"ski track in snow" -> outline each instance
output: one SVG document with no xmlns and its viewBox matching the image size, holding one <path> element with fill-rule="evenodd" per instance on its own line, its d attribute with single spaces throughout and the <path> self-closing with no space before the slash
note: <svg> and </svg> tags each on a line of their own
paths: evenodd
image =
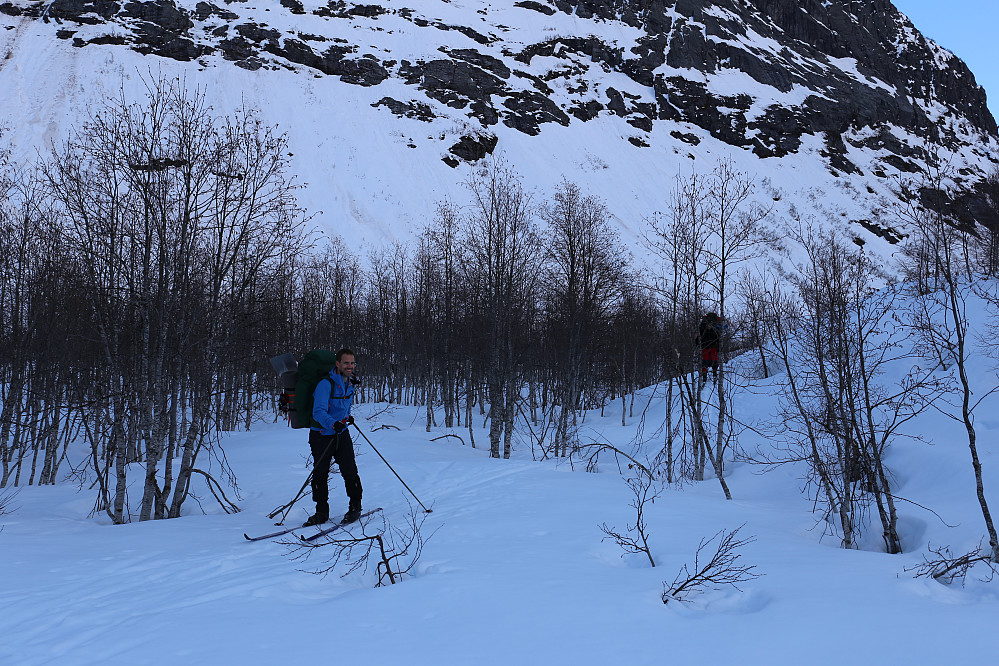
<svg viewBox="0 0 999 666">
<path fill-rule="evenodd" d="M 969 663 L 995 651 L 993 622 L 999 603 L 995 588 L 972 582 L 963 590 L 914 579 L 902 569 L 919 562 L 926 543 L 980 537 L 965 449 L 903 445 L 890 463 L 906 484 L 903 493 L 932 505 L 963 528 L 949 531 L 925 512 L 903 507 L 902 523 L 914 550 L 896 558 L 870 551 L 842 551 L 835 538 L 824 538 L 795 472 L 787 467 L 762 476 L 745 463 L 731 462 L 728 477 L 735 499 L 726 503 L 715 480 L 668 490 L 648 511 L 656 569 L 641 555 L 625 555 L 598 530 L 603 521 L 620 529 L 634 520 L 629 493 L 609 457 L 596 475 L 560 463 L 531 461 L 528 443 L 519 444 L 513 460 L 497 461 L 450 438 L 430 443 L 445 430 L 425 433 L 415 407 L 376 417 L 403 429 L 372 432 L 374 424 L 362 418 L 376 408 L 361 405 L 359 423 L 425 504 L 432 505 L 423 533 L 435 531 L 413 575 L 397 586 L 373 589 L 373 572 L 318 577 L 308 572 L 322 565 L 322 550 L 306 562 L 292 560 L 283 539 L 248 544 L 241 534 L 272 531 L 266 513 L 289 497 L 307 476 L 305 435 L 274 424 L 227 437 L 226 452 L 242 487 L 241 514 L 200 513 L 192 501 L 183 519 L 110 526 L 106 518 L 85 519 L 92 496 L 69 485 L 23 488 L 0 536 L 0 664 L 289 663 L 320 658 L 369 663 L 501 664 L 662 663 L 662 658 L 699 663 L 736 659 L 750 663 L 841 663 L 844 634 L 863 663 Z M 758 537 L 742 554 L 765 575 L 736 589 L 712 591 L 685 604 L 661 604 L 662 588 L 693 555 L 700 540 L 744 523 L 743 535 Z M 386 518 L 400 526 L 409 507 L 403 488 L 360 437 L 356 438 L 367 506 L 384 506 Z M 585 425 L 624 446 L 636 435 L 637 420 L 620 427 L 620 412 L 608 407 L 605 417 L 588 413 Z M 764 394 L 745 396 L 745 410 L 765 410 L 770 405 Z M 331 478 L 333 511 L 345 505 L 339 478 Z M 290 513 L 289 525 L 312 509 L 307 497 Z M 986 445 L 986 466 L 996 464 L 996 446 Z M 476 441 L 487 442 L 487 431 L 477 427 Z M 931 420 L 927 432 L 950 424 Z M 926 470 L 954 473 L 940 480 Z M 662 404 L 654 398 L 649 413 L 655 414 Z"/>
</svg>

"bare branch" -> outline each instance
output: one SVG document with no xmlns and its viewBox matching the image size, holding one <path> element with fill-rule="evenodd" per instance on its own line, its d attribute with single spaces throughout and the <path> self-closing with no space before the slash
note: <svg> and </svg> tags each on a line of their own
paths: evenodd
<svg viewBox="0 0 999 666">
<path fill-rule="evenodd" d="M 202 475 L 206 480 L 206 484 L 218 503 L 227 514 L 240 512 L 240 508 L 227 498 L 221 484 L 210 474 L 198 468 L 192 468 L 190 472 Z"/>
<path fill-rule="evenodd" d="M 396 527 L 389 522 L 382 512 L 382 526 L 369 532 L 370 520 L 362 520 L 357 523 L 342 528 L 315 542 L 297 541 L 286 541 L 281 543 L 291 548 L 289 552 L 295 560 L 306 561 L 315 553 L 321 551 L 326 557 L 321 566 L 308 572 L 325 577 L 334 571 L 345 577 L 359 570 L 366 572 L 371 561 L 376 562 L 377 581 L 375 587 L 400 582 L 402 578 L 413 571 L 421 556 L 426 542 L 433 537 L 439 527 L 427 536 L 423 536 L 423 526 L 427 518 L 427 513 L 416 511 L 410 503 L 404 527 Z"/>
<path fill-rule="evenodd" d="M 930 577 L 942 584 L 949 585 L 958 579 L 963 587 L 967 574 L 979 564 L 984 564 L 988 572 L 984 581 L 991 581 L 999 572 L 999 568 L 991 559 L 991 548 L 987 553 L 981 540 L 978 547 L 967 553 L 955 556 L 951 551 L 949 546 L 935 548 L 929 545 L 928 549 L 931 556 L 924 555 L 922 563 L 904 570 L 908 572 L 915 572 L 915 578 Z"/>
<path fill-rule="evenodd" d="M 742 554 L 735 551 L 757 540 L 754 536 L 743 539 L 736 537 L 745 524 L 729 532 L 721 530 L 709 539 L 700 541 L 696 554 L 692 573 L 685 563 L 671 584 L 664 584 L 663 603 L 667 604 L 671 601 L 687 601 L 689 597 L 702 593 L 708 590 L 732 587 L 741 591 L 737 584 L 753 580 L 763 575 L 755 572 L 756 565 L 743 565 L 738 562 Z M 702 552 L 717 539 L 718 543 L 717 549 L 707 562 L 701 565 Z"/>
<path fill-rule="evenodd" d="M 634 497 L 630 504 L 636 511 L 635 525 L 628 525 L 625 532 L 620 532 L 605 523 L 601 523 L 600 530 L 612 539 L 628 554 L 645 553 L 652 567 L 656 566 L 649 544 L 649 538 L 650 534 L 645 519 L 645 507 L 647 503 L 652 502 L 662 494 L 662 487 L 655 487 L 653 477 L 649 476 L 640 476 L 633 478 L 627 479 L 626 483 L 633 492 Z"/>
<path fill-rule="evenodd" d="M 465 444 L 464 440 L 459 436 L 455 434 L 446 434 L 429 440 L 433 442 L 443 439 L 451 437 L 457 439 L 462 442 L 463 447 Z"/>
</svg>

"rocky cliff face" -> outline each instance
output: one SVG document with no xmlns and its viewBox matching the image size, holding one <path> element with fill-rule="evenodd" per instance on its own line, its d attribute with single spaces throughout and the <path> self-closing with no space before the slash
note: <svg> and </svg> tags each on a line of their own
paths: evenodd
<svg viewBox="0 0 999 666">
<path fill-rule="evenodd" d="M 47 2 L 7 0 L 0 7 L 5 15 L 47 22 L 55 36 L 81 48 L 111 44 L 207 67 L 291 68 L 305 75 L 338 77 L 346 85 L 371 87 L 404 82 L 408 95 L 395 84 L 376 104 L 389 113 L 428 121 L 439 116 L 461 117 L 477 128 L 452 145 L 445 162 L 475 161 L 496 147 L 495 126 L 500 125 L 537 136 L 547 124 L 569 126 L 611 113 L 634 128 L 626 139 L 634 146 L 648 146 L 651 133 L 666 132 L 679 144 L 697 145 L 706 135 L 764 158 L 779 158 L 799 151 L 806 137 L 821 137 L 826 164 L 832 172 L 883 177 L 892 171 L 917 172 L 935 147 L 952 152 L 977 151 L 980 164 L 995 163 L 996 122 L 987 109 L 984 93 L 962 61 L 924 38 L 888 0 L 521 0 L 507 4 L 470 0 L 353 2 L 330 0 L 326 2 L 229 0 L 222 4 L 193 0 L 54 0 Z M 970 192 L 989 169 L 974 166 L 956 178 Z M 854 156 L 861 150 L 877 154 L 877 161 L 860 164 Z"/>
</svg>

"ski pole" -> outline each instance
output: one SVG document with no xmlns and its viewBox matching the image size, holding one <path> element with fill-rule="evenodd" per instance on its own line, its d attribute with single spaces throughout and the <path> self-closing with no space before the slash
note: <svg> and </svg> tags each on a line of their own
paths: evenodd
<svg viewBox="0 0 999 666">
<path fill-rule="evenodd" d="M 312 480 L 313 476 L 313 472 L 310 473 L 298 492 L 291 501 L 279 507 L 268 514 L 268 518 L 272 519 L 280 513 L 285 512 L 285 514 L 277 525 L 283 524 L 288 512 L 303 495 L 306 487 L 308 487 Z"/>
<path fill-rule="evenodd" d="M 431 513 L 432 509 L 427 508 L 414 493 L 386 459 L 378 450 L 371 441 L 355 423 L 353 423 L 354 427 L 362 436 L 398 479 L 420 505 L 426 513 Z"/>
<path fill-rule="evenodd" d="M 288 513 L 292 507 L 303 495 L 306 487 L 308 487 L 313 478 L 314 472 L 314 468 L 294 498 L 288 503 L 277 508 L 268 515 L 268 518 L 273 518 L 284 510 L 286 515 L 281 517 L 281 521 L 276 525 L 282 525 Z M 323 458 L 327 457 L 335 439 L 332 437 L 324 450 Z"/>
</svg>

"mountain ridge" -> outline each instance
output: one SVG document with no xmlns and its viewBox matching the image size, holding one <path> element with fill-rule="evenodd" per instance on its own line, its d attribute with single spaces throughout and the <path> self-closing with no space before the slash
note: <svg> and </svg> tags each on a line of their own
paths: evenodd
<svg viewBox="0 0 999 666">
<path fill-rule="evenodd" d="M 452 170 L 499 150 L 522 156 L 520 135 L 535 137 L 596 122 L 615 129 L 620 148 L 634 159 L 654 161 L 661 172 L 720 148 L 756 157 L 743 163 L 769 174 L 774 160 L 792 157 L 819 161 L 826 173 L 809 184 L 823 189 L 843 177 L 885 196 L 890 176 L 919 174 L 929 160 L 954 164 L 952 206 L 956 200 L 967 223 L 990 214 L 979 186 L 999 162 L 999 135 L 982 90 L 962 61 L 922 36 L 890 2 L 832 2 L 777 0 L 656 0 L 520 1 L 499 8 L 478 0 L 422 2 L 419 10 L 395 0 L 376 3 L 279 1 L 214 4 L 196 0 L 7 2 L 0 10 L 12 21 L 34 21 L 37 34 L 72 45 L 76 52 L 120 53 L 123 49 L 176 62 L 183 71 L 218 69 L 220 79 L 232 66 L 252 73 L 293 72 L 301 81 L 331 76 L 342 86 L 370 89 L 369 112 L 352 105 L 350 114 L 369 114 L 391 127 L 380 114 L 419 123 L 434 140 L 431 152 Z M 423 145 L 407 130 L 407 147 Z M 870 217 L 859 210 L 848 213 L 850 220 Z M 876 207 L 874 198 L 861 194 L 868 208 Z"/>
</svg>

